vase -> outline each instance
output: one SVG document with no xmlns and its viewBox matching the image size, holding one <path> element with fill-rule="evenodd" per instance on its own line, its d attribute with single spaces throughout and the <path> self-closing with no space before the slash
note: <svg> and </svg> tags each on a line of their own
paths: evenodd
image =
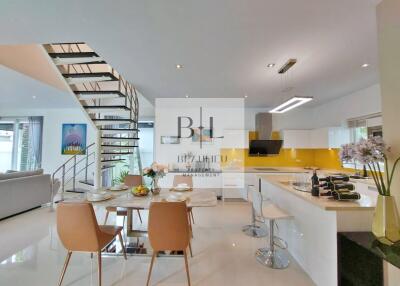
<svg viewBox="0 0 400 286">
<path fill-rule="evenodd" d="M 159 186 L 158 185 L 158 178 L 153 178 L 152 180 L 151 187 L 151 191 L 153 195 L 155 195 L 159 194 L 161 190 Z"/>
<path fill-rule="evenodd" d="M 399 216 L 394 196 L 386 196 L 378 195 L 376 207 L 373 219 L 372 230 L 373 233 L 380 242 L 385 244 L 390 245 L 400 240 L 400 223 Z"/>
</svg>

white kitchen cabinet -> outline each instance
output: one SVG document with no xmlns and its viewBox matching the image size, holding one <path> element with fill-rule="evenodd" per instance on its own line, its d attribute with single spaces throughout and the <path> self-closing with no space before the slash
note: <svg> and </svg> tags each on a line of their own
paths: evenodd
<svg viewBox="0 0 400 286">
<path fill-rule="evenodd" d="M 227 173 L 222 173 L 222 180 L 223 196 L 223 200 L 228 199 L 234 198 L 235 199 L 244 197 L 246 192 L 245 179 L 245 175 L 244 173 L 240 173 L 234 172 L 230 173 L 226 172 Z"/>
<path fill-rule="evenodd" d="M 248 148 L 249 146 L 248 133 L 250 131 L 246 130 L 226 129 L 225 129 L 223 133 L 224 138 L 222 140 L 222 147 L 225 148 Z"/>
<path fill-rule="evenodd" d="M 327 127 L 323 128 L 314 129 L 306 130 L 282 130 L 282 137 L 284 141 L 283 148 L 310 149 L 340 148 L 342 145 L 350 142 L 350 133 L 348 128 L 338 127 Z"/>
<path fill-rule="evenodd" d="M 316 149 L 333 148 L 340 148 L 342 144 L 346 144 L 350 142 L 350 133 L 348 128 L 338 127 L 328 127 L 324 128 L 313 129 L 311 132 L 311 144 L 312 148 Z"/>
<path fill-rule="evenodd" d="M 309 149 L 312 148 L 311 143 L 311 130 L 302 130 L 298 129 L 300 130 L 283 130 L 281 133 L 284 142 L 283 143 L 283 148 Z"/>
</svg>

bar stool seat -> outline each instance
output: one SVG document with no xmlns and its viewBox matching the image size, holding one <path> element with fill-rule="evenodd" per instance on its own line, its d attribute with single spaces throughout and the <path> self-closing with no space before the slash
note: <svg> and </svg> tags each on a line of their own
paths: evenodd
<svg viewBox="0 0 400 286">
<path fill-rule="evenodd" d="M 266 203 L 268 204 L 263 204 L 262 214 L 265 219 L 270 220 L 285 219 L 293 217 L 273 203 Z"/>
</svg>

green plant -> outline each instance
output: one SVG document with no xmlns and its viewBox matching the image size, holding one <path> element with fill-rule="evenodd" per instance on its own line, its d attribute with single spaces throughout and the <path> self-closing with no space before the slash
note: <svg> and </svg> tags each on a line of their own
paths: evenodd
<svg viewBox="0 0 400 286">
<path fill-rule="evenodd" d="M 113 182 L 114 186 L 116 184 L 123 184 L 125 180 L 125 179 L 129 174 L 129 170 L 121 170 L 119 176 L 114 179 L 113 178 Z"/>
</svg>

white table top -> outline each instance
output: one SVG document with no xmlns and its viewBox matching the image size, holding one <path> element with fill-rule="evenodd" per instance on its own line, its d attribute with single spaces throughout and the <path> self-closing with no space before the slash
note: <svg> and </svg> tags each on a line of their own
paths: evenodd
<svg viewBox="0 0 400 286">
<path fill-rule="evenodd" d="M 137 197 L 133 195 L 130 191 L 106 191 L 114 196 L 113 198 L 104 201 L 96 202 L 91 203 L 96 206 L 111 207 L 136 208 L 144 209 L 148 209 L 150 207 L 150 203 L 153 202 L 166 200 L 171 194 L 177 193 L 177 192 L 172 192 L 167 189 L 162 189 L 160 195 L 151 195 L 151 192 L 148 196 L 142 197 Z M 177 194 L 180 194 L 186 198 L 187 206 L 190 207 L 213 207 L 217 205 L 217 198 L 215 192 L 208 190 L 205 188 L 194 188 L 193 191 L 184 192 L 180 192 Z M 80 199 L 74 198 L 66 199 L 66 201 L 72 202 L 86 200 L 81 197 Z"/>
</svg>

